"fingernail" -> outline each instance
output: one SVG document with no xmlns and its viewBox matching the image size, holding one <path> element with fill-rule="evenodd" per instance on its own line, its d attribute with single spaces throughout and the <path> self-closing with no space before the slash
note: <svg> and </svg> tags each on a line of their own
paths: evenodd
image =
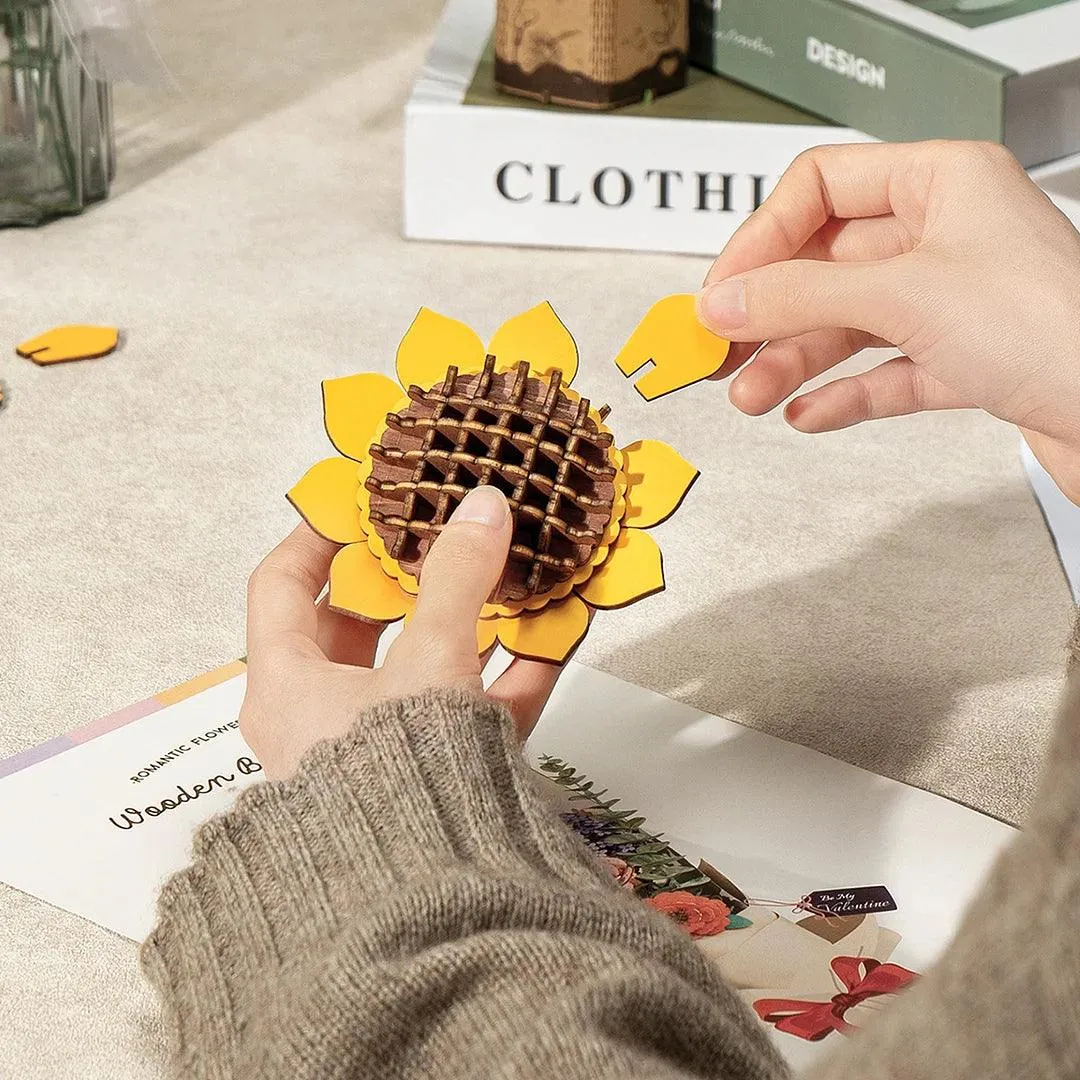
<svg viewBox="0 0 1080 1080">
<path fill-rule="evenodd" d="M 740 279 L 731 279 L 706 287 L 699 295 L 699 310 L 704 321 L 709 325 L 718 329 L 735 329 L 745 324 L 747 320 L 745 297 L 745 282 Z"/>
<path fill-rule="evenodd" d="M 480 486 L 467 493 L 465 497 L 451 515 L 448 524 L 467 522 L 477 523 L 492 527 L 501 527 L 509 514 L 509 505 L 503 493 L 493 486 Z"/>
</svg>

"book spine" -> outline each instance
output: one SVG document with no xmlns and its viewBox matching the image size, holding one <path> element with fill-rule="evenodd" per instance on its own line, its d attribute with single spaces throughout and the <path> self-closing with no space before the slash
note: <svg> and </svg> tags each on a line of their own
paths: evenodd
<svg viewBox="0 0 1080 1080">
<path fill-rule="evenodd" d="M 715 255 L 743 220 L 760 203 L 795 156 L 818 143 L 874 141 L 859 131 L 832 127 L 580 114 L 410 101 L 405 113 L 404 232 L 408 238 L 532 246 L 612 249 Z"/>
<path fill-rule="evenodd" d="M 1004 84 L 1014 71 L 840 0 L 691 0 L 691 61 L 836 122 L 848 124 L 887 140 L 905 141 L 933 138 L 1004 140 Z"/>
</svg>

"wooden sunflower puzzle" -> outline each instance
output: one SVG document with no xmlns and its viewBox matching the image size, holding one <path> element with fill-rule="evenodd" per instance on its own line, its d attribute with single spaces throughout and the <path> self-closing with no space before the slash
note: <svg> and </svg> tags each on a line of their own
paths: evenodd
<svg viewBox="0 0 1080 1080">
<path fill-rule="evenodd" d="M 467 492 L 480 485 L 493 485 L 505 494 L 514 518 L 507 569 L 477 622 L 477 647 L 481 653 L 498 643 L 514 655 L 557 663 L 565 661 L 587 633 L 591 610 L 627 606 L 665 587 L 659 545 L 644 531 L 675 512 L 699 473 L 671 447 L 653 440 L 639 440 L 619 448 L 608 424 L 610 409 L 596 407 L 570 385 L 578 371 L 578 349 L 571 335 L 546 301 L 502 324 L 487 347 L 467 325 L 422 308 L 400 344 L 396 359 L 397 383 L 381 374 L 364 373 L 323 382 L 324 421 L 329 438 L 341 455 L 314 464 L 287 496 L 314 531 L 341 546 L 330 570 L 329 603 L 337 611 L 377 622 L 392 622 L 412 614 L 426 552 Z M 710 346 L 713 371 L 719 364 L 715 338 L 687 350 L 688 328 L 674 332 L 675 315 L 665 308 L 660 319 L 673 333 L 662 350 L 655 317 L 644 324 L 649 338 L 637 351 L 649 353 L 668 384 L 702 367 L 701 347 Z M 693 317 L 692 308 L 679 301 L 677 317 Z"/>
</svg>

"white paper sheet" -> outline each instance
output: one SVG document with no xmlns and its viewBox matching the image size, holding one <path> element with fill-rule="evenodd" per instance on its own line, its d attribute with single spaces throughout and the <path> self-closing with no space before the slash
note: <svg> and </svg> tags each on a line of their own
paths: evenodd
<svg viewBox="0 0 1080 1080">
<path fill-rule="evenodd" d="M 903 936 L 892 961 L 922 971 L 946 946 L 964 907 L 1013 829 L 951 802 L 720 719 L 572 662 L 529 746 L 532 758 L 548 753 L 567 760 L 644 816 L 690 858 L 705 858 L 753 896 L 793 901 L 814 889 L 886 884 L 900 908 L 880 921 Z M 12 761 L 0 763 L 0 880 L 138 941 L 152 928 L 156 895 L 164 878 L 188 863 L 192 833 L 200 822 L 229 806 L 241 788 L 258 779 L 236 724 L 246 677 L 242 674 L 173 704 L 145 703 Z M 777 1034 L 778 1044 L 795 1065 L 814 1058 L 824 1046 Z"/>
</svg>

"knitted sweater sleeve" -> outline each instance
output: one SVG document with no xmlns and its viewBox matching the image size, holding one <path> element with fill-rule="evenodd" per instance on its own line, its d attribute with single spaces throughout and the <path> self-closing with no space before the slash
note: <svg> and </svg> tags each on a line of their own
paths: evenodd
<svg viewBox="0 0 1080 1080">
<path fill-rule="evenodd" d="M 608 1078 L 771 1080 L 787 1075 L 764 1030 L 682 931 L 615 886 L 537 793 L 504 713 L 482 699 L 446 692 L 378 706 L 364 714 L 347 737 L 315 747 L 291 781 L 260 784 L 244 793 L 233 810 L 203 827 L 196 841 L 193 864 L 165 885 L 157 926 L 143 949 L 144 968 L 164 1001 L 174 1076 L 189 1078 L 406 1078 L 513 1077 L 517 1080 Z M 1075 671 L 1030 827 L 1004 855 L 943 960 L 872 1027 L 846 1043 L 814 1080 L 1062 1078 L 1080 1073 L 1080 674 Z"/>
<path fill-rule="evenodd" d="M 719 1077 L 771 1080 L 784 1069 L 758 1024 L 680 930 L 617 887 L 545 802 L 523 760 L 506 714 L 487 701 L 452 692 L 379 705 L 365 713 L 347 737 L 315 747 L 291 781 L 263 783 L 243 793 L 233 810 L 204 826 L 196 838 L 193 865 L 168 881 L 159 903 L 159 922 L 143 949 L 143 966 L 164 1001 L 174 1076 L 198 1079 L 415 1078 L 513 1077 L 517 1080 Z"/>
</svg>

